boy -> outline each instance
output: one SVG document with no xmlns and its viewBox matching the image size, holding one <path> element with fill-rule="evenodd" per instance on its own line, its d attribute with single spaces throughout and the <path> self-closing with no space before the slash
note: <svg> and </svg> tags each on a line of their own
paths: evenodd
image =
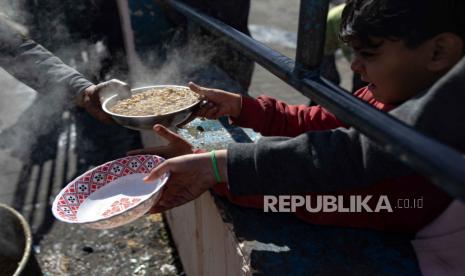
<svg viewBox="0 0 465 276">
<path fill-rule="evenodd" d="M 367 227 L 411 233 L 423 238 L 456 231 L 464 235 L 465 225 L 438 223 L 444 215 L 438 216 L 445 210 L 464 210 L 462 204 L 455 202 L 443 192 L 386 153 L 376 144 L 353 129 L 341 129 L 342 123 L 330 113 L 320 107 L 290 106 L 270 98 L 262 97 L 256 100 L 212 89 L 204 89 L 191 84 L 191 89 L 207 97 L 212 104 L 198 115 L 214 119 L 227 114 L 238 125 L 253 128 L 265 135 L 300 136 L 290 139 L 279 137 L 262 139 L 255 144 L 232 144 L 225 150 L 217 151 L 215 156 L 207 153 L 181 156 L 170 159 L 152 171 L 146 180 L 153 180 L 167 171 L 171 171 L 171 178 L 163 193 L 161 201 L 154 207 L 154 211 L 163 211 L 185 203 L 195 198 L 220 181 L 227 182 L 227 192 L 235 196 L 314 193 L 361 194 L 385 194 L 401 198 L 407 195 L 424 198 L 424 209 L 407 209 L 388 214 L 378 213 L 362 214 L 360 220 L 354 221 L 355 213 L 330 215 L 326 213 L 305 217 L 311 222 L 336 225 Z M 460 61 L 464 53 L 465 21 L 462 15 L 465 10 L 465 2 L 458 0 L 433 1 L 373 0 L 353 0 L 348 2 L 343 14 L 341 37 L 354 49 L 355 57 L 351 67 L 370 85 L 358 91 L 356 96 L 382 110 L 391 110 L 392 115 L 460 151 L 465 152 L 464 115 L 457 102 L 464 98 L 462 91 L 454 91 L 446 80 L 429 91 L 430 87 Z M 452 74 L 459 85 L 463 84 L 465 71 L 465 59 Z M 447 255 L 447 261 L 453 260 L 452 270 L 463 269 L 463 261 L 457 261 L 460 255 Z M 212 163 L 216 164 L 217 168 L 212 168 Z"/>
</svg>

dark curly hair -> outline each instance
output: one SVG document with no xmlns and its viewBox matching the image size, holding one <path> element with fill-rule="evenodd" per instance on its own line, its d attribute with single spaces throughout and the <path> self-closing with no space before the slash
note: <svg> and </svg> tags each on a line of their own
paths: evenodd
<svg viewBox="0 0 465 276">
<path fill-rule="evenodd" d="M 443 32 L 450 32 L 459 36 L 465 42 L 465 0 L 348 0 L 342 14 L 342 20 L 340 34 L 342 41 L 349 43 L 355 41 L 365 47 L 373 48 L 379 46 L 375 44 L 372 38 L 381 38 L 393 40 L 400 40 L 404 41 L 407 47 L 413 48 L 417 47 L 427 40 Z"/>
</svg>

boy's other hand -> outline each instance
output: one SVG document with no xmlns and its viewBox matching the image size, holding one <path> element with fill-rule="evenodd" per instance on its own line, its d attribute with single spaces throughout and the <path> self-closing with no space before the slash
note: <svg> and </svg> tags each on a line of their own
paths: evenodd
<svg viewBox="0 0 465 276">
<path fill-rule="evenodd" d="M 127 155 L 152 154 L 164 157 L 165 158 L 172 158 L 177 156 L 189 154 L 193 153 L 192 145 L 180 136 L 163 126 L 156 123 L 153 128 L 154 132 L 169 142 L 168 145 L 162 146 L 154 147 L 143 149 L 132 150 L 127 153 Z"/>
<path fill-rule="evenodd" d="M 240 95 L 218 89 L 208 88 L 202 87 L 192 82 L 189 83 L 189 88 L 196 93 L 204 97 L 208 100 L 208 103 L 200 108 L 196 113 L 196 116 L 200 117 L 204 117 L 208 119 L 217 119 L 222 116 L 240 117 L 241 109 L 241 104 L 242 100 Z"/>
</svg>

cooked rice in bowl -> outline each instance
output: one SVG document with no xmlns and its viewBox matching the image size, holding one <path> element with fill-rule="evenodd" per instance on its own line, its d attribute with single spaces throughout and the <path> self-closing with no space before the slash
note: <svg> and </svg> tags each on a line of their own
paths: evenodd
<svg viewBox="0 0 465 276">
<path fill-rule="evenodd" d="M 152 88 L 146 91 L 132 95 L 130 98 L 118 100 L 116 104 L 109 108 L 110 111 L 116 114 L 127 116 L 149 116 L 153 115 L 156 116 L 171 113 L 188 107 L 194 104 L 200 100 L 200 96 L 188 88 L 176 87 L 170 87 L 168 88 Z"/>
</svg>

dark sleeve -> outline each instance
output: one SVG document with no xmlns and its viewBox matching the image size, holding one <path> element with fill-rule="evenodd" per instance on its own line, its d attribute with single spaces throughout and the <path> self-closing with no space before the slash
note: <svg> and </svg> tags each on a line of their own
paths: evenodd
<svg viewBox="0 0 465 276">
<path fill-rule="evenodd" d="M 53 87 L 56 85 L 61 85 L 76 94 L 88 87 L 92 84 L 77 71 L 63 63 L 59 58 L 55 56 L 40 45 L 31 40 L 26 40 L 19 46 L 20 50 L 20 54 L 13 60 L 12 66 L 7 66 L 7 72 L 8 68 L 12 71 L 14 76 L 29 86 L 39 91 L 44 87 Z"/>
<path fill-rule="evenodd" d="M 0 66 L 19 80 L 39 92 L 47 92 L 48 89 L 59 87 L 70 90 L 75 94 L 80 92 L 92 84 L 74 69 L 63 63 L 60 59 L 32 40 L 29 39 L 4 18 L 0 18 Z"/>
<path fill-rule="evenodd" d="M 308 132 L 294 138 L 277 137 L 263 138 L 256 143 L 242 144 L 229 144 L 228 149 L 228 178 L 229 187 L 232 193 L 238 195 L 269 194 L 298 194 L 316 192 L 338 192 L 366 187 L 385 179 L 408 176 L 414 173 L 411 169 L 399 161 L 392 155 L 385 151 L 384 147 L 352 128 L 348 129 L 339 128 L 331 131 Z"/>
<path fill-rule="evenodd" d="M 358 132 L 339 128 L 331 131 L 309 132 L 292 139 L 282 137 L 262 138 L 255 144 L 232 144 L 228 146 L 228 180 L 230 189 L 233 194 L 240 195 L 265 194 L 288 194 L 310 192 L 321 192 L 341 190 L 364 186 L 366 182 L 362 143 Z"/>
</svg>

